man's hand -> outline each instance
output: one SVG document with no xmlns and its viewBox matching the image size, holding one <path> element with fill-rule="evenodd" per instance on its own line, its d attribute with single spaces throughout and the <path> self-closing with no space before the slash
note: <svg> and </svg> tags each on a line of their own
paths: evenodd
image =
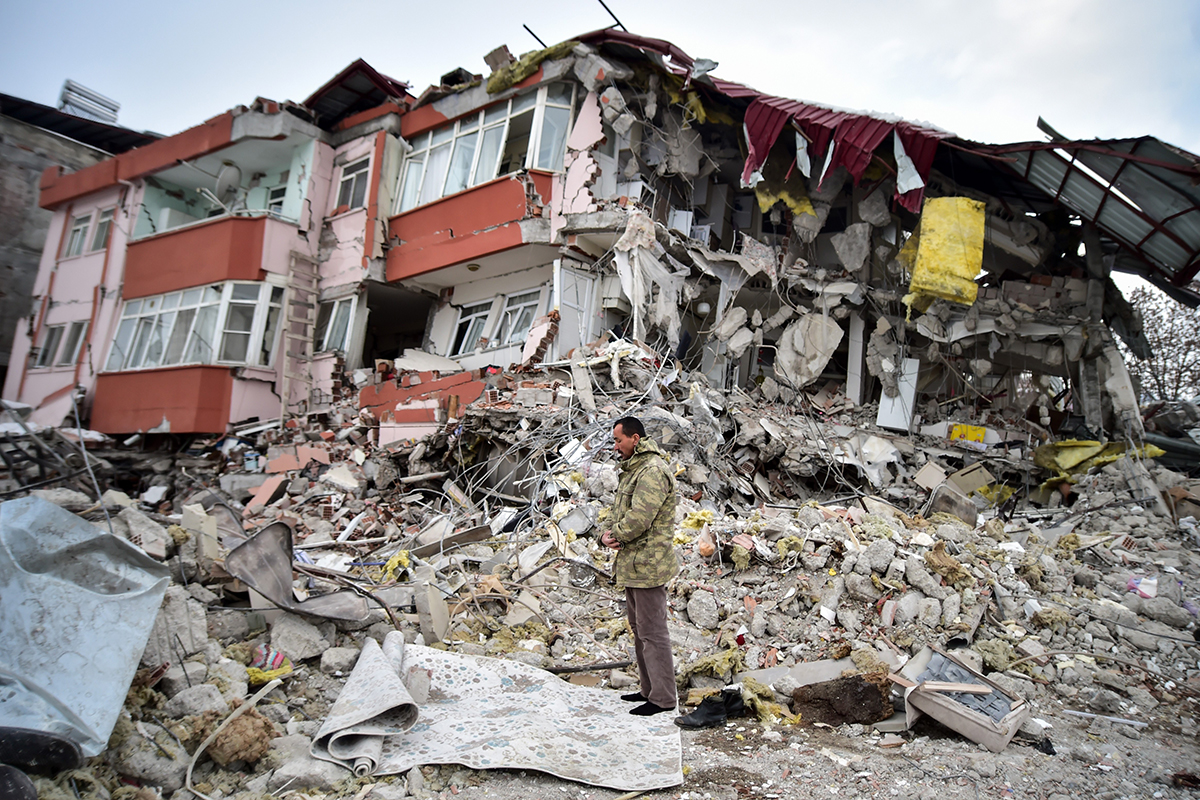
<svg viewBox="0 0 1200 800">
<path fill-rule="evenodd" d="M 622 544 L 613 537 L 611 530 L 605 530 L 601 537 L 601 543 L 607 547 L 614 550 L 621 550 Z"/>
</svg>

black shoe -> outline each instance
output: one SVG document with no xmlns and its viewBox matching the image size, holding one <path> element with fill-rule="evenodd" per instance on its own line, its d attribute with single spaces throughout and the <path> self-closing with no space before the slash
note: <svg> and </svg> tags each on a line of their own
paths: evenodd
<svg viewBox="0 0 1200 800">
<path fill-rule="evenodd" d="M 658 706 L 648 701 L 634 708 L 628 713 L 638 716 L 649 716 L 676 710 L 674 708 Z"/>
<path fill-rule="evenodd" d="M 38 730 L 12 727 L 0 727 L 0 763 L 19 766 L 32 771 L 51 773 L 79 767 L 84 760 L 80 745 L 64 737 Z"/>
<path fill-rule="evenodd" d="M 646 702 L 647 698 L 640 692 L 621 695 L 620 699 L 629 702 Z"/>
<path fill-rule="evenodd" d="M 720 695 L 711 695 L 703 700 L 698 708 L 690 714 L 678 717 L 674 720 L 675 724 L 684 728 L 695 729 L 715 726 L 725 722 L 727 718 L 739 716 L 745 712 L 745 705 L 740 692 L 735 689 L 724 689 Z"/>
<path fill-rule="evenodd" d="M 37 800 L 37 791 L 33 783 L 25 773 L 13 766 L 0 764 L 0 797 L 4 800 Z"/>
</svg>

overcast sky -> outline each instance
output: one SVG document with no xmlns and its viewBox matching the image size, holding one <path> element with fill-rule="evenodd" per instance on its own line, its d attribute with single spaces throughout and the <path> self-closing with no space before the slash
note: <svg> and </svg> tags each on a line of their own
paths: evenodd
<svg viewBox="0 0 1200 800">
<path fill-rule="evenodd" d="M 926 121 L 970 139 L 992 142 L 1041 140 L 1035 121 L 1039 114 L 1069 138 L 1108 138 L 1150 134 L 1200 154 L 1200 3 L 1195 0 L 917 0 L 845 0 L 817 3 L 605 0 L 631 32 L 670 40 L 692 56 L 718 60 L 716 75 L 775 94 L 837 106 L 892 113 L 911 120 Z M 526 24 L 548 45 L 612 23 L 598 0 L 564 0 L 558 3 L 436 2 L 215 2 L 188 4 L 47 1 L 8 5 L 0 31 L 0 91 L 55 106 L 64 79 L 70 78 L 121 102 L 120 124 L 170 135 L 258 96 L 299 101 L 360 56 L 383 73 L 410 83 L 415 94 L 458 65 L 484 74 L 483 54 L 502 43 L 518 54 L 539 46 L 521 25 Z"/>
</svg>

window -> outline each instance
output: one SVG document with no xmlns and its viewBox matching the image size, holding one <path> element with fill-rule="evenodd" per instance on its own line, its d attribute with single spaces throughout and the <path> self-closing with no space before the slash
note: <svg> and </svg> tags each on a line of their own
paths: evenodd
<svg viewBox="0 0 1200 800">
<path fill-rule="evenodd" d="M 70 229 L 66 246 L 63 252 L 63 257 L 68 257 L 77 256 L 82 253 L 91 219 L 91 213 L 75 218 Z"/>
<path fill-rule="evenodd" d="M 479 346 L 493 303 L 490 299 L 483 302 L 460 308 L 459 320 L 452 349 L 451 356 L 461 355 L 473 352 Z"/>
<path fill-rule="evenodd" d="M 100 212 L 97 220 L 97 224 L 90 243 L 89 252 L 96 251 L 104 249 L 107 245 L 114 214 L 114 209 L 109 208 Z"/>
<path fill-rule="evenodd" d="M 38 350 L 34 368 L 44 368 L 53 366 L 71 366 L 77 361 L 88 322 L 83 320 L 71 323 L 49 326 L 45 326 L 42 346 Z"/>
<path fill-rule="evenodd" d="M 272 214 L 278 215 L 282 215 L 284 202 L 286 195 L 286 185 L 272 188 L 268 191 L 267 211 Z"/>
<path fill-rule="evenodd" d="M 34 366 L 38 368 L 48 367 L 52 364 L 58 348 L 65 326 L 59 325 L 46 327 L 43 342 L 39 350 L 37 359 Z"/>
<path fill-rule="evenodd" d="M 265 283 L 227 282 L 151 297 L 127 301 L 105 367 L 106 371 L 145 369 L 189 363 L 220 363 L 269 367 L 277 339 L 284 289 Z"/>
<path fill-rule="evenodd" d="M 503 102 L 442 127 L 415 137 L 398 179 L 396 214 L 505 174 L 528 168 L 562 170 L 565 144 L 574 106 L 574 85 L 570 83 L 553 83 Z"/>
<path fill-rule="evenodd" d="M 314 335 L 314 346 L 318 352 L 339 350 L 345 352 L 348 346 L 350 326 L 357 298 L 353 297 L 320 303 Z"/>
<path fill-rule="evenodd" d="M 529 292 L 507 296 L 495 341 L 497 346 L 523 342 L 532 326 L 540 301 L 541 293 L 540 288 Z"/>
<path fill-rule="evenodd" d="M 346 206 L 352 209 L 363 207 L 369 179 L 368 167 L 370 158 L 364 158 L 343 168 L 338 198 L 337 207 Z"/>
</svg>

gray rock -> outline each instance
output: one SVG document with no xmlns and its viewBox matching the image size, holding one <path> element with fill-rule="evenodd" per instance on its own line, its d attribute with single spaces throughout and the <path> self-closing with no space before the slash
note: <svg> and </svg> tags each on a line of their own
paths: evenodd
<svg viewBox="0 0 1200 800">
<path fill-rule="evenodd" d="M 1179 580 L 1174 576 L 1170 574 L 1160 574 L 1158 581 L 1158 598 L 1167 600 L 1176 605 L 1180 605 L 1183 601 L 1183 588 Z"/>
<path fill-rule="evenodd" d="M 279 761 L 287 761 L 302 755 L 308 755 L 310 751 L 311 740 L 306 736 L 294 734 L 274 738 L 270 743 L 271 750 L 278 751 Z"/>
<path fill-rule="evenodd" d="M 223 642 L 240 641 L 246 638 L 250 632 L 247 616 L 242 610 L 225 610 L 218 608 L 212 610 L 207 616 L 208 636 Z"/>
<path fill-rule="evenodd" d="M 1119 713 L 1121 710 L 1121 697 L 1111 690 L 1105 689 L 1098 689 L 1088 695 L 1086 702 L 1089 709 L 1097 713 L 1112 715 Z"/>
<path fill-rule="evenodd" d="M 1082 587 L 1094 589 L 1100 581 L 1100 573 L 1085 567 L 1074 574 L 1073 579 L 1075 584 Z"/>
<path fill-rule="evenodd" d="M 1142 601 L 1142 613 L 1146 616 L 1164 623 L 1178 629 L 1186 628 L 1193 620 L 1192 616 L 1183 608 L 1175 602 L 1165 597 L 1156 597 Z"/>
<path fill-rule="evenodd" d="M 177 791 L 183 786 L 190 757 L 186 750 L 178 745 L 165 731 L 147 725 L 147 730 L 156 737 L 153 743 L 136 730 L 117 747 L 107 752 L 107 760 L 114 770 L 123 777 L 135 780 L 140 783 L 158 787 L 167 794 Z"/>
<path fill-rule="evenodd" d="M 827 582 L 820 592 L 820 605 L 835 611 L 845 593 L 845 579 L 842 575 L 838 575 L 831 580 Z"/>
<path fill-rule="evenodd" d="M 916 556 L 909 556 L 905 563 L 905 577 L 908 584 L 928 597 L 943 599 L 947 593 L 947 589 L 941 585 L 925 567 L 921 559 Z"/>
<path fill-rule="evenodd" d="M 190 661 L 169 668 L 155 688 L 171 699 L 181 691 L 191 686 L 202 684 L 207 676 L 207 665 L 198 662 Z"/>
<path fill-rule="evenodd" d="M 961 612 L 961 596 L 956 593 L 950 593 L 942 602 L 942 623 L 943 627 L 948 627 L 956 622 Z"/>
<path fill-rule="evenodd" d="M 1123 641 L 1130 643 L 1140 650 L 1148 652 L 1156 652 L 1159 648 L 1159 638 L 1140 630 L 1136 630 L 1127 628 L 1119 628 L 1119 638 Z"/>
<path fill-rule="evenodd" d="M 768 616 L 764 613 L 756 613 L 750 622 L 749 629 L 752 636 L 756 638 L 760 638 L 764 636 L 766 632 L 768 624 Z"/>
<path fill-rule="evenodd" d="M 900 626 L 915 621 L 919 615 L 922 600 L 925 596 L 918 592 L 909 591 L 903 594 L 899 599 L 894 621 L 895 625 Z"/>
<path fill-rule="evenodd" d="M 717 605 L 714 594 L 708 590 L 699 589 L 694 591 L 688 601 L 687 608 L 688 617 L 692 624 L 703 630 L 715 630 L 719 625 L 720 619 Z"/>
<path fill-rule="evenodd" d="M 871 543 L 865 550 L 860 558 L 860 562 L 865 561 L 869 564 L 871 570 L 877 573 L 882 574 L 886 572 L 891 563 L 896 551 L 896 545 L 890 539 L 880 539 Z"/>
<path fill-rule="evenodd" d="M 942 606 L 940 601 L 935 598 L 928 597 L 920 601 L 918 616 L 918 621 L 923 625 L 930 628 L 935 628 L 939 625 L 942 615 Z"/>
<path fill-rule="evenodd" d="M 902 559 L 893 559 L 887 569 L 884 580 L 892 582 L 903 582 L 905 575 L 905 561 Z"/>
<path fill-rule="evenodd" d="M 854 608 L 848 605 L 843 605 L 837 609 L 836 618 L 839 624 L 851 635 L 857 635 L 861 628 L 861 617 L 858 611 Z"/>
<path fill-rule="evenodd" d="M 133 507 L 124 507 L 117 516 L 125 522 L 129 529 L 128 537 L 129 541 L 140 547 L 149 554 L 161 560 L 164 556 L 167 549 L 173 544 L 173 540 L 164 527 Z"/>
<path fill-rule="evenodd" d="M 852 598 L 864 602 L 873 602 L 881 597 L 882 593 L 875 586 L 869 577 L 856 573 L 845 575 L 844 581 L 847 594 Z"/>
<path fill-rule="evenodd" d="M 313 758 L 307 751 L 307 746 L 304 751 L 293 753 L 287 761 L 274 772 L 268 784 L 270 791 L 275 792 L 286 785 L 291 790 L 308 788 L 327 792 L 333 790 L 336 784 L 354 776 L 352 772 L 338 764 Z"/>
<path fill-rule="evenodd" d="M 219 713 L 226 713 L 229 709 L 229 705 L 222 696 L 220 691 L 214 684 L 204 683 L 181 690 L 166 704 L 165 711 L 167 715 L 176 718 L 201 714 L 207 711 L 215 711 Z"/>
<path fill-rule="evenodd" d="M 419 767 L 413 767 L 407 774 L 407 787 L 410 795 L 417 798 L 425 798 L 428 794 L 425 788 L 425 782 L 423 774 Z"/>
<path fill-rule="evenodd" d="M 321 655 L 320 667 L 321 671 L 326 674 L 341 673 L 349 673 L 353 668 L 358 658 L 360 651 L 355 648 L 347 648 L 335 647 L 327 650 Z"/>
<path fill-rule="evenodd" d="M 276 620 L 271 629 L 271 646 L 291 659 L 294 663 L 321 655 L 329 647 L 328 643 L 317 628 L 294 614 L 285 613 Z"/>
<path fill-rule="evenodd" d="M 69 511 L 77 512 L 86 510 L 97 504 L 87 495 L 78 491 L 62 488 L 54 488 L 52 489 L 37 489 L 30 491 L 31 495 L 42 499 L 59 506 Z"/>
<path fill-rule="evenodd" d="M 167 588 L 163 603 L 154 624 L 141 660 L 141 667 L 153 667 L 165 662 L 177 663 L 181 657 L 186 657 L 202 650 L 208 640 L 205 610 L 202 604 L 191 598 L 186 589 L 178 585 L 172 585 Z"/>
<path fill-rule="evenodd" d="M 257 488 L 263 484 L 269 476 L 264 473 L 226 473 L 221 476 L 219 480 L 220 487 L 224 492 L 240 502 L 245 502 Z"/>
</svg>

